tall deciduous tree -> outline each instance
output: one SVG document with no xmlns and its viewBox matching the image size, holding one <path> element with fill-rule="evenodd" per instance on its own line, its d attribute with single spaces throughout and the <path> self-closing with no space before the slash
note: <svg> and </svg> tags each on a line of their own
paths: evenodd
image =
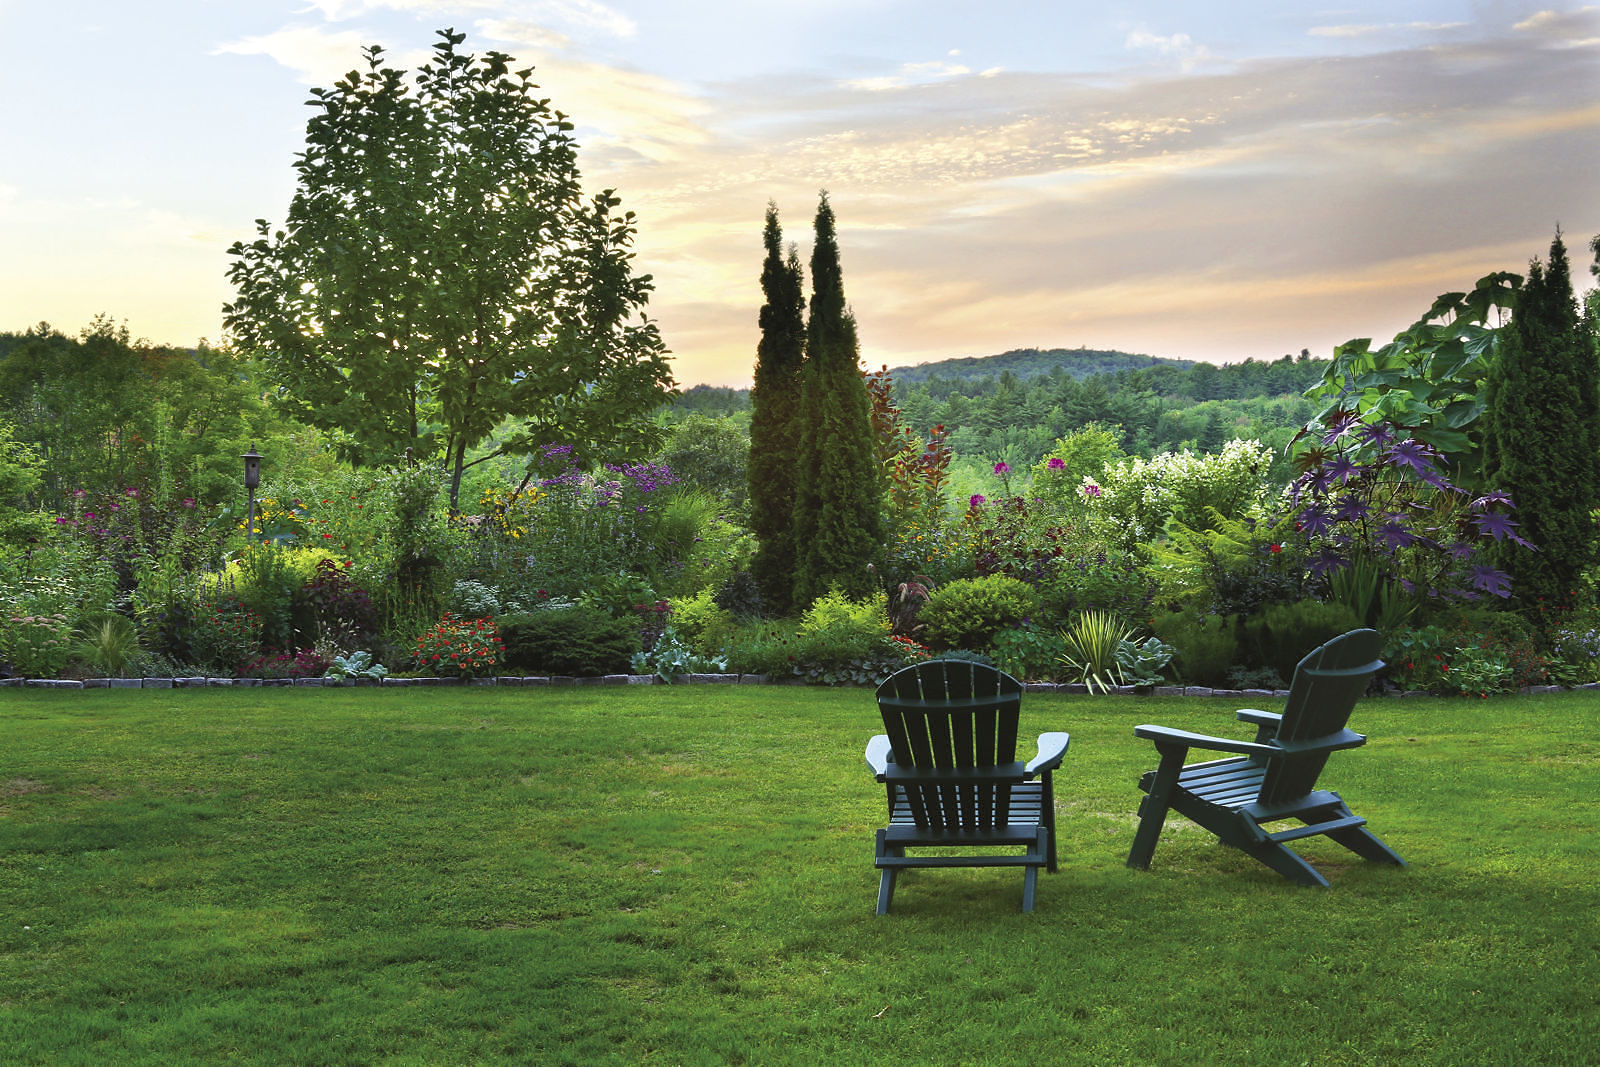
<svg viewBox="0 0 1600 1067">
<path fill-rule="evenodd" d="M 1564 601 L 1579 575 L 1596 557 L 1596 537 L 1591 513 L 1600 503 L 1600 372 L 1591 335 L 1581 327 L 1571 285 L 1567 253 L 1559 231 L 1551 244 L 1548 266 L 1534 260 L 1487 382 L 1489 424 L 1485 436 L 1485 462 L 1491 483 L 1509 492 L 1515 502 L 1522 535 L 1539 550 L 1524 553 L 1508 547 L 1499 563 L 1511 577 L 1512 595 L 1528 611 L 1542 599 L 1553 604 Z"/>
<path fill-rule="evenodd" d="M 801 427 L 798 488 L 794 518 L 795 541 L 799 555 L 794 587 L 796 604 L 807 604 L 834 585 L 848 593 L 865 593 L 879 584 L 869 567 L 881 554 L 884 539 L 882 514 L 884 489 L 875 456 L 870 404 L 860 364 L 855 320 L 846 307 L 833 211 L 824 193 L 815 219 L 815 242 L 811 262 L 812 292 L 807 327 L 806 359 L 802 370 Z"/>
<path fill-rule="evenodd" d="M 343 455 L 363 465 L 440 455 L 448 464 L 453 509 L 468 454 L 509 417 L 526 423 L 499 451 L 525 450 L 544 439 L 597 448 L 615 447 L 666 397 L 671 380 L 658 330 L 643 314 L 651 282 L 631 270 L 634 216 L 614 214 L 619 202 L 609 190 L 587 200 L 581 191 L 571 124 L 536 94 L 529 69 L 512 72 L 509 56 L 493 51 L 479 58 L 456 51 L 465 36 L 442 30 L 432 58 L 409 80 L 385 63 L 381 47 L 366 49 L 366 69 L 313 94 L 305 151 L 297 158 L 298 186 L 283 230 L 258 220 L 258 240 L 230 248 L 237 300 L 224 308 L 229 330 L 259 353 L 277 382 L 280 402 L 301 420 L 335 433 Z"/>
<path fill-rule="evenodd" d="M 764 229 L 765 256 L 761 278 L 765 301 L 759 316 L 761 332 L 751 394 L 750 441 L 748 476 L 751 526 L 759 544 L 750 566 L 767 612 L 785 615 L 792 606 L 796 561 L 794 515 L 800 446 L 801 369 L 805 354 L 806 335 L 802 268 L 792 245 L 785 258 L 777 207 L 769 203 Z"/>
</svg>

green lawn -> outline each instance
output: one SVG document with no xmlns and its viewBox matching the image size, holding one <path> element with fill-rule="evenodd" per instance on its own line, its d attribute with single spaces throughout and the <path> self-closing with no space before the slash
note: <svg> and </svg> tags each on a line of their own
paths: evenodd
<svg viewBox="0 0 1600 1067">
<path fill-rule="evenodd" d="M 761 1063 L 1595 1063 L 1600 1054 L 1600 695 L 1365 702 L 1352 722 L 1373 741 L 1334 758 L 1324 777 L 1412 866 L 1368 866 L 1321 838 L 1295 846 L 1333 880 L 1328 891 L 1296 888 L 1174 816 L 1147 873 L 1126 870 L 1141 771 L 1154 765 L 1153 748 L 1131 735 L 1140 721 L 1253 737 L 1225 701 L 1028 695 L 1025 730 L 1069 729 L 1073 745 L 1057 778 L 1061 872 L 1040 877 L 1037 912 L 1021 915 L 1018 870 L 915 871 L 902 876 L 892 916 L 876 918 L 872 841 L 883 799 L 860 757 L 877 719 L 869 691 L 706 686 L 532 689 L 0 692 L 0 1062 L 11 1063 Z"/>
</svg>

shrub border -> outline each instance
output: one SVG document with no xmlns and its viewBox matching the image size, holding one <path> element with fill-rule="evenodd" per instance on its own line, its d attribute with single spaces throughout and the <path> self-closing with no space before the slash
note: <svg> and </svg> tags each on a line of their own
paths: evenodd
<svg viewBox="0 0 1600 1067">
<path fill-rule="evenodd" d="M 354 679 L 323 677 L 273 679 L 195 676 L 185 677 L 99 678 L 79 680 L 19 678 L 0 679 L 0 688 L 86 689 L 117 688 L 163 689 L 221 687 L 282 687 L 311 688 L 476 686 L 481 687 L 607 686 L 670 684 L 811 685 L 800 677 L 775 678 L 758 674 L 695 674 L 674 676 L 670 683 L 655 675 L 618 674 L 601 676 L 492 676 L 468 679 L 449 677 L 385 677 L 381 679 Z M 1162 686 L 1148 687 L 1120 686 L 1109 689 L 1111 695 L 1284 699 L 1289 695 L 1289 689 L 1216 689 L 1204 687 Z M 1082 683 L 1025 682 L 1025 692 L 1088 695 L 1090 690 Z M 1600 681 L 1571 687 L 1544 685 L 1524 687 L 1516 691 L 1522 695 L 1573 691 L 1600 690 Z M 1384 696 L 1448 698 L 1425 690 L 1389 691 Z M 870 688 L 867 684 L 848 688 Z"/>
</svg>

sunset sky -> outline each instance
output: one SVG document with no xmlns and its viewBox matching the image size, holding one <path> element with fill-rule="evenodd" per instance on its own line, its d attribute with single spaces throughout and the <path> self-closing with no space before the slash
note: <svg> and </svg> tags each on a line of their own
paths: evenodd
<svg viewBox="0 0 1600 1067">
<path fill-rule="evenodd" d="M 614 188 L 640 219 L 638 268 L 656 278 L 653 302 L 680 384 L 749 385 L 757 335 L 762 212 L 771 199 L 805 258 L 819 190 L 827 189 L 838 218 L 845 286 L 869 367 L 1038 347 L 1093 347 L 1220 362 L 1329 350 L 1352 336 L 1391 337 L 1446 292 L 1497 269 L 1521 270 L 1563 228 L 1581 287 L 1590 285 L 1588 240 L 1600 231 L 1600 8 L 1570 4 L 1368 0 L 1324 5 L 1275 2 L 954 3 L 941 0 L 147 0 L 0 0 L 7 59 L 0 67 L 0 330 L 22 330 L 42 320 L 73 334 L 102 312 L 155 343 L 219 341 L 228 244 L 251 235 L 253 219 L 283 220 L 307 118 L 307 91 L 356 67 L 362 44 L 383 44 L 397 64 L 416 66 L 444 26 L 468 33 L 467 49 L 504 51 L 533 66 L 544 93 L 577 124 L 586 185 Z"/>
</svg>

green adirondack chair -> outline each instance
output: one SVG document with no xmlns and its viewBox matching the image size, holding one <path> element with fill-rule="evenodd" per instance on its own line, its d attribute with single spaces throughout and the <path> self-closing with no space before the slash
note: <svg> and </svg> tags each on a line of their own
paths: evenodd
<svg viewBox="0 0 1600 1067">
<path fill-rule="evenodd" d="M 877 914 L 888 913 L 899 871 L 913 867 L 1018 866 L 1025 868 L 1023 911 L 1033 911 L 1038 868 L 1057 870 L 1052 773 L 1061 763 L 1070 741 L 1067 733 L 1046 733 L 1039 736 L 1036 756 L 1025 764 L 1016 758 L 1021 686 L 1016 679 L 989 666 L 962 661 L 934 660 L 902 669 L 880 684 L 875 693 L 886 732 L 870 739 L 865 761 L 886 790 L 890 826 L 877 831 L 875 865 L 881 873 Z M 935 847 L 961 855 L 907 855 L 907 848 Z M 1023 846 L 1024 853 L 996 855 L 988 849 Z"/>
<path fill-rule="evenodd" d="M 1237 719 L 1257 725 L 1255 741 L 1237 741 L 1151 725 L 1136 726 L 1136 736 L 1153 740 L 1160 756 L 1159 766 L 1142 777 L 1138 785 L 1147 793 L 1140 806 L 1140 822 L 1126 865 L 1147 869 L 1168 810 L 1174 810 L 1293 881 L 1306 885 L 1327 887 L 1327 879 L 1287 847 L 1287 842 L 1323 834 L 1368 860 L 1405 866 L 1403 860 L 1365 827 L 1366 820 L 1353 814 L 1337 794 L 1314 788 L 1330 753 L 1363 745 L 1367 738 L 1346 728 L 1349 717 L 1373 675 L 1382 667 L 1380 634 L 1364 628 L 1341 635 L 1312 651 L 1298 663 L 1283 714 L 1249 709 L 1237 711 Z M 1238 754 L 1232 758 L 1184 765 L 1190 748 Z M 1301 825 L 1273 831 L 1265 826 L 1284 820 L 1297 820 Z"/>
</svg>

